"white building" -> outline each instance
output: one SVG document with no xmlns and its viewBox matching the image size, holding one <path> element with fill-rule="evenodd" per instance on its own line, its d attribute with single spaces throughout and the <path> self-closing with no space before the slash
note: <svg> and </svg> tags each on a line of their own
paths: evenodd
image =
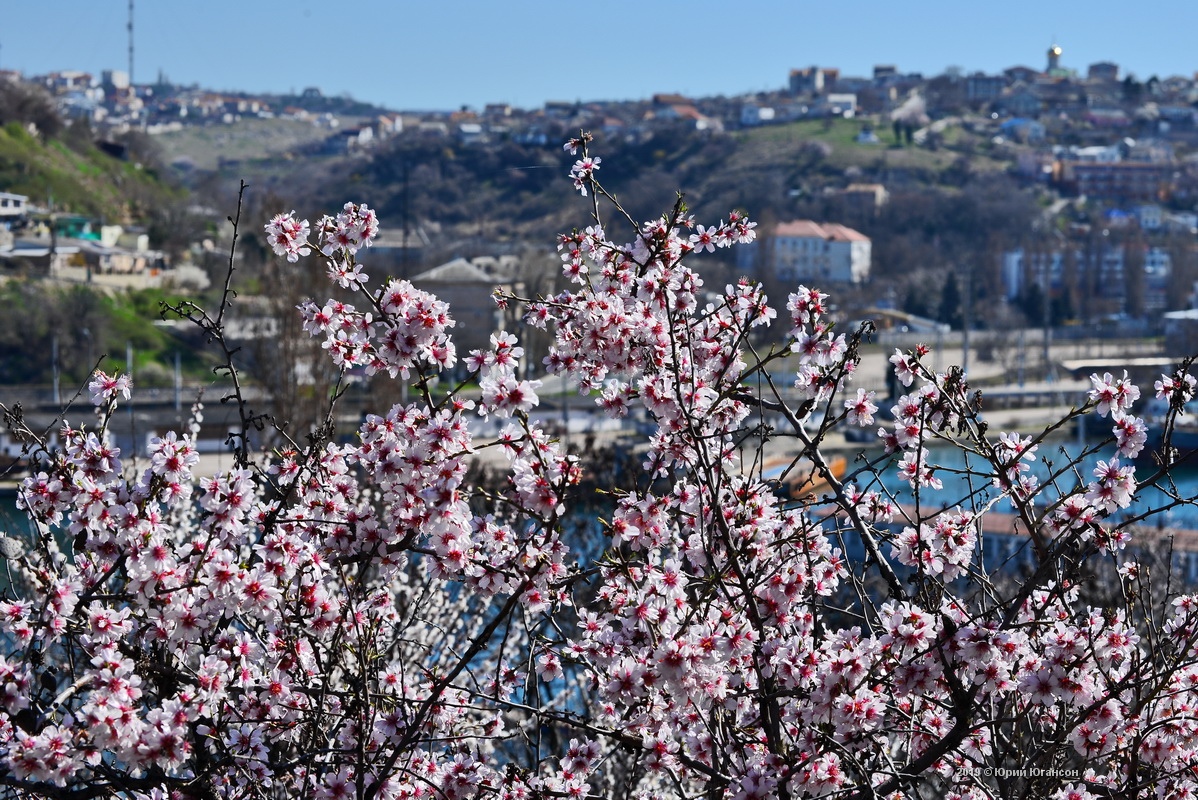
<svg viewBox="0 0 1198 800">
<path fill-rule="evenodd" d="M 27 210 L 28 196 L 5 192 L 0 192 L 0 221 L 10 220 L 24 216 Z"/>
<path fill-rule="evenodd" d="M 773 122 L 776 116 L 775 108 L 764 106 L 751 103 L 747 103 L 741 107 L 741 125 L 747 127 L 755 126 Z"/>
<path fill-rule="evenodd" d="M 119 70 L 104 70 L 101 74 L 101 84 L 106 88 L 118 91 L 126 91 L 130 86 L 130 78 L 127 72 Z"/>
<path fill-rule="evenodd" d="M 857 95 L 852 93 L 833 93 L 826 96 L 818 106 L 819 110 L 826 115 L 850 118 L 855 116 L 857 108 Z"/>
<path fill-rule="evenodd" d="M 769 241 L 767 266 L 779 280 L 802 281 L 813 280 L 838 283 L 862 283 L 869 278 L 871 259 L 871 240 L 852 228 L 833 223 L 819 224 L 808 219 L 778 224 Z"/>
<path fill-rule="evenodd" d="M 1091 146 L 1079 148 L 1070 148 L 1064 152 L 1064 159 L 1073 160 L 1084 163 L 1099 163 L 1104 164 L 1121 163 L 1122 155 L 1118 147 L 1114 145 L 1108 146 Z"/>
<path fill-rule="evenodd" d="M 1030 285 L 1047 286 L 1050 293 L 1056 295 L 1070 291 L 1075 292 L 1077 302 L 1085 304 L 1093 313 L 1117 313 L 1126 311 L 1128 284 L 1126 271 L 1130 260 L 1123 245 L 1106 245 L 1092 252 L 1078 246 L 1072 250 L 1028 251 L 1017 249 L 1005 252 L 1001 258 L 1001 270 L 1007 301 L 1013 301 Z M 1141 284 L 1143 293 L 1141 313 L 1151 315 L 1163 312 L 1171 302 L 1168 293 L 1172 266 L 1169 251 L 1160 247 L 1149 247 L 1141 251 L 1143 277 Z"/>
<path fill-rule="evenodd" d="M 1135 207 L 1134 212 L 1142 229 L 1155 231 L 1160 229 L 1163 224 L 1163 211 L 1160 205 L 1152 204 L 1146 204 Z"/>
<path fill-rule="evenodd" d="M 1164 225 L 1170 229 L 1181 232 L 1190 233 L 1198 233 L 1198 214 L 1191 212 L 1177 212 L 1165 214 L 1163 219 Z"/>
</svg>

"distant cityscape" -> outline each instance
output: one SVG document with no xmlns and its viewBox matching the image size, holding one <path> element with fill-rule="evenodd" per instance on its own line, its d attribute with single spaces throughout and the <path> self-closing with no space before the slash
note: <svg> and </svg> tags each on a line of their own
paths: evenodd
<svg viewBox="0 0 1198 800">
<path fill-rule="evenodd" d="M 98 76 L 74 69 L 27 76 L 15 70 L 0 70 L 0 81 L 23 82 L 47 89 L 65 119 L 83 119 L 110 130 L 137 129 L 154 135 L 193 125 L 231 124 L 245 118 L 299 119 L 330 130 L 325 147 L 342 152 L 365 148 L 399 135 L 448 138 L 466 146 L 501 138 L 541 145 L 563 127 L 637 136 L 657 125 L 683 122 L 699 131 L 728 131 L 817 118 L 884 118 L 895 137 L 928 136 L 927 123 L 956 114 L 981 114 L 969 121 L 1011 141 L 1044 146 L 1040 157 L 1021 160 L 1021 169 L 1081 194 L 1124 202 L 1156 199 L 1193 188 L 1166 166 L 1174 161 L 1173 145 L 1191 146 L 1198 138 L 1198 83 L 1193 76 L 1152 77 L 1140 82 L 1112 61 L 1089 64 L 1084 72 L 1065 65 L 1063 48 L 1055 44 L 1047 51 L 1043 68 L 1015 65 L 997 75 L 953 69 L 935 77 L 903 72 L 897 65 L 877 65 L 868 77 L 842 75 L 838 68 L 814 66 L 792 69 L 780 90 L 733 97 L 692 97 L 662 92 L 645 101 L 548 102 L 532 110 L 499 103 L 453 111 L 396 111 L 360 104 L 365 123 L 343 128 L 335 113 L 312 111 L 325 97 L 317 86 L 289 96 L 221 92 L 175 85 L 161 72 L 153 83 L 131 84 L 126 70 L 105 70 Z M 1151 139 L 1152 144 L 1118 153 L 1122 134 Z M 864 127 L 862 140 L 884 142 L 891 132 Z M 1131 164 L 1156 164 L 1157 169 L 1133 168 Z"/>
<path fill-rule="evenodd" d="M 780 89 L 734 97 L 689 97 L 665 91 L 643 101 L 549 102 L 530 110 L 499 103 L 453 111 L 397 111 L 325 96 L 314 86 L 288 97 L 212 91 L 175 85 L 161 74 L 153 83 L 132 84 L 126 71 L 108 70 L 99 75 L 65 69 L 40 76 L 0 70 L 0 80 L 37 86 L 49 93 L 64 119 L 85 120 L 103 137 L 131 130 L 157 137 L 195 127 L 232 126 L 249 119 L 303 121 L 320 132 L 302 151 L 312 155 L 362 156 L 395 142 L 442 142 L 461 149 L 493 147 L 506 142 L 537 148 L 556 148 L 564 136 L 583 128 L 617 141 L 641 142 L 666 129 L 710 137 L 730 136 L 808 121 L 855 125 L 854 146 L 884 153 L 892 147 L 951 148 L 959 131 L 980 143 L 974 151 L 1000 163 L 1023 185 L 1043 192 L 1047 226 L 1056 233 L 1032 243 L 1007 241 L 999 252 L 987 254 L 989 269 L 1007 301 L 1029 303 L 1036 297 L 1084 297 L 1086 320 L 1140 320 L 1137 331 L 1159 330 L 1168 311 L 1175 325 L 1198 325 L 1198 297 L 1193 296 L 1198 228 L 1198 84 L 1193 76 L 1134 78 L 1112 61 L 1072 67 L 1062 46 L 1052 45 L 1037 66 L 1014 65 L 998 74 L 953 70 L 934 76 L 903 72 L 898 65 L 876 65 L 871 76 L 844 76 L 835 66 L 802 66 L 779 78 Z M 821 197 L 835 198 L 842 219 L 780 219 L 762 229 L 762 243 L 741 253 L 737 266 L 765 278 L 869 286 L 873 271 L 869 223 L 903 182 L 901 171 L 890 169 L 823 186 Z M 126 246 L 131 255 L 96 262 L 96 272 L 139 272 L 168 266 L 118 230 L 104 234 L 104 245 Z M 39 198 L 0 193 L 0 219 L 16 219 L 36 208 Z M 185 155 L 171 164 L 181 172 L 193 168 Z M 422 229 L 404 247 L 421 245 Z M 1088 216 L 1069 212 L 1083 202 Z M 889 304 L 875 292 L 875 305 Z"/>
</svg>

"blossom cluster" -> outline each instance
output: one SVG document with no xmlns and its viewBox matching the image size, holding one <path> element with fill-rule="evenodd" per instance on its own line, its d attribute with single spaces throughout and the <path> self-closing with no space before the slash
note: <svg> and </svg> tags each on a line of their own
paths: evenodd
<svg viewBox="0 0 1198 800">
<path fill-rule="evenodd" d="M 361 418 L 351 442 L 314 431 L 306 448 L 295 443 L 199 477 L 199 406 L 188 432 L 160 434 L 136 463 L 117 447 L 107 426 L 130 393 L 128 378 L 97 373 L 89 385 L 97 424 L 62 425 L 18 495 L 33 527 L 28 547 L 5 556 L 11 583 L 0 604 L 0 779 L 30 795 L 372 798 L 727 797 L 909 796 L 916 782 L 950 798 L 1147 796 L 1184 797 L 1198 793 L 1198 596 L 1149 603 L 1132 528 L 1115 520 L 1137 497 L 1133 460 L 1148 447 L 1145 422 L 1132 414 L 1139 392 L 1126 378 L 1096 377 L 1084 412 L 1111 417 L 1109 445 L 1083 480 L 1078 463 L 1052 467 L 1043 436 L 1010 431 L 990 436 L 964 374 L 928 370 L 924 346 L 889 357 L 900 389 L 880 423 L 877 393 L 853 386 L 861 337 L 837 329 L 826 293 L 801 285 L 785 299 L 784 346 L 764 352 L 763 333 L 778 317 L 761 285 L 745 279 L 712 292 L 686 260 L 755 238 L 754 224 L 738 212 L 708 227 L 679 205 L 618 242 L 600 219 L 558 239 L 567 291 L 525 301 L 525 322 L 552 335 L 542 366 L 614 417 L 638 415 L 652 430 L 635 452 L 644 463 L 628 488 L 589 499 L 600 511 L 579 509 L 583 463 L 529 417 L 541 400 L 523 344 L 504 330 L 458 361 L 451 307 L 403 280 L 372 285 L 362 263 L 379 228 L 374 211 L 354 203 L 312 225 L 285 213 L 266 225 L 267 241 L 290 263 L 311 255 L 325 269 L 334 297 L 300 305 L 305 332 L 322 341 L 334 366 L 410 381 L 415 398 Z M 837 423 L 877 428 L 883 453 L 842 480 L 829 466 L 821 437 Z M 787 431 L 821 490 L 797 501 L 761 469 L 774 425 Z M 1030 570 L 1014 576 L 994 568 L 987 526 L 1000 499 L 1013 510 L 1010 535 L 1029 556 Z M 1083 595 L 1085 566 L 1122 548 L 1115 599 Z M 993 781 L 994 768 L 1073 766 L 1081 777 L 1047 783 Z M 569 142 L 577 188 L 604 197 L 585 134 Z M 1195 380 L 1180 372 L 1156 386 L 1178 409 L 1194 394 Z M 566 533 L 578 513 L 599 517 L 592 541 L 575 550 Z M 491 447 L 499 480 L 475 481 L 474 458 Z M 433 381 L 455 365 L 470 375 L 459 387 L 433 393 Z M 504 420 L 500 436 L 487 442 L 470 431 L 478 418 Z M 968 453 L 966 467 L 944 467 L 936 444 Z M 908 490 L 901 495 L 880 478 L 889 469 Z M 967 490 L 953 489 L 954 470 L 969 477 Z"/>
<path fill-rule="evenodd" d="M 383 371 L 392 376 L 409 377 L 414 366 L 421 362 L 437 368 L 451 368 L 457 360 L 456 351 L 447 331 L 456 324 L 449 315 L 447 304 L 404 280 L 391 280 L 374 300 L 378 304 L 375 311 L 359 311 L 354 305 L 332 299 L 321 305 L 309 300 L 299 306 L 304 328 L 309 334 L 323 336 L 322 348 L 328 351 L 335 365 L 346 370 L 361 366 L 369 376 Z M 363 280 L 354 282 L 365 286 L 364 276 L 356 273 Z"/>
</svg>

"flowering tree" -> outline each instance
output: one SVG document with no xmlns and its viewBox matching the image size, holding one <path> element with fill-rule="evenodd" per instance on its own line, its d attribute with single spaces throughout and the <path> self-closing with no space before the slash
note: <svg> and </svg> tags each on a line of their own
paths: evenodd
<svg viewBox="0 0 1198 800">
<path fill-rule="evenodd" d="M 612 496 L 597 556 L 569 540 L 580 463 L 529 419 L 540 383 L 518 377 L 523 348 L 510 333 L 461 358 L 472 380 L 443 392 L 434 384 L 457 361 L 451 308 L 403 280 L 372 286 L 364 269 L 378 222 L 369 207 L 353 204 L 313 225 L 283 213 L 266 226 L 271 246 L 289 261 L 320 260 L 338 295 L 298 310 L 335 365 L 411 381 L 417 400 L 365 419 L 356 445 L 331 444 L 326 424 L 300 444 L 254 455 L 247 432 L 262 422 L 243 400 L 219 311 L 177 306 L 222 346 L 243 420 L 232 470 L 195 481 L 195 431 L 155 439 L 148 464 L 126 465 L 105 432 L 130 382 L 98 372 L 89 386 L 99 422 L 89 428 L 64 425 L 53 450 L 7 408 L 6 420 L 43 464 L 19 489 L 35 533 L 23 548 L 4 542 L 10 580 L 0 607 L 0 782 L 14 797 L 419 798 L 1188 797 L 1198 788 L 1198 596 L 1151 597 L 1135 552 L 1135 516 L 1112 523 L 1138 490 L 1130 462 L 1146 446 L 1147 426 L 1132 413 L 1139 391 L 1125 380 L 1096 376 L 1088 404 L 1069 415 L 1097 414 L 1113 421 L 1109 456 L 1084 477 L 1075 458 L 1034 471 L 1048 435 L 990 434 L 962 372 L 931 372 L 924 347 L 890 358 L 908 394 L 891 400 L 895 421 L 878 425 L 875 393 L 851 386 L 861 334 L 839 334 L 828 321 L 825 294 L 801 286 L 785 302 L 786 346 L 762 352 L 756 329 L 780 322 L 759 287 L 747 280 L 711 293 L 683 262 L 691 253 L 753 240 L 753 224 L 737 213 L 713 227 L 695 224 L 680 200 L 666 217 L 635 225 L 626 245 L 609 238 L 602 214 L 621 207 L 603 191 L 584 135 L 566 146 L 581 157 L 569 176 L 592 203 L 593 224 L 558 241 L 570 290 L 548 298 L 524 298 L 527 322 L 554 335 L 545 365 L 617 418 L 640 407 L 654 423 L 637 488 Z M 790 500 L 761 466 L 769 439 L 787 435 L 824 485 L 821 502 Z M 839 479 L 821 445 L 831 425 L 878 426 L 883 455 Z M 999 506 L 1010 509 L 1033 566 L 1021 575 L 995 562 L 980 532 Z M 1084 568 L 1099 559 L 1118 564 L 1119 591 L 1101 608 L 1079 599 Z M 499 487 L 468 484 L 468 463 L 483 448 L 495 448 L 509 467 Z M 1175 415 L 1196 388 L 1184 369 L 1156 385 Z M 508 421 L 498 441 L 475 442 L 468 423 L 476 415 Z M 935 443 L 966 456 L 965 481 L 947 482 Z M 903 503 L 879 479 L 889 469 L 912 487 Z M 774 384 L 784 358 L 794 368 L 794 393 Z M 1166 436 L 1160 475 L 1171 464 Z"/>
</svg>

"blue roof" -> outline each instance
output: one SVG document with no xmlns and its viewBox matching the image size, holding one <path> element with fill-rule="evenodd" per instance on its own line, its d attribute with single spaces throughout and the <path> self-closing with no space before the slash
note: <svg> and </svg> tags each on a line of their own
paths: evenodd
<svg viewBox="0 0 1198 800">
<path fill-rule="evenodd" d="M 1021 127 L 1032 124 L 1036 121 L 1028 118 L 1018 117 L 1014 117 L 1005 121 L 1000 125 L 1000 129 L 1004 130 L 1012 128 Z"/>
</svg>

